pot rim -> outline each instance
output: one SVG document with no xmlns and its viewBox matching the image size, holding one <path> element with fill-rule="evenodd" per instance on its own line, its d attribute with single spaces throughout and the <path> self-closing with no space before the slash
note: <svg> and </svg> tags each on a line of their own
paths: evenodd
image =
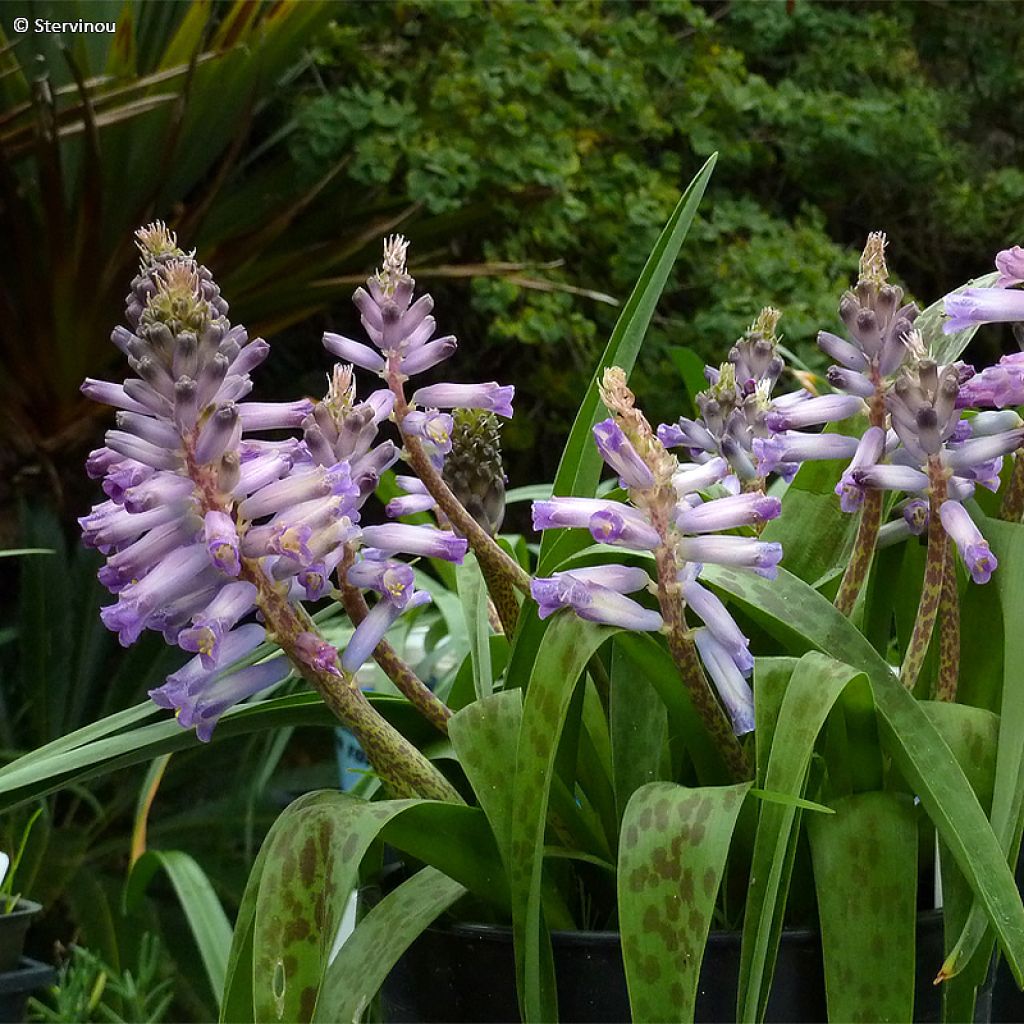
<svg viewBox="0 0 1024 1024">
<path fill-rule="evenodd" d="M 0 921 L 7 919 L 38 915 L 43 909 L 43 905 L 37 902 L 20 896 L 14 910 L 6 913 L 0 913 Z"/>
</svg>

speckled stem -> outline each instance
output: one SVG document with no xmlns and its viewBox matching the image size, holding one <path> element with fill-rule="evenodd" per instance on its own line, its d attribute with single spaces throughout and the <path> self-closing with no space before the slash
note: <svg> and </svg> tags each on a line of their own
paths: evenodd
<svg viewBox="0 0 1024 1024">
<path fill-rule="evenodd" d="M 851 615 L 869 572 L 875 550 L 882 519 L 883 496 L 880 491 L 868 490 L 864 497 L 856 539 L 834 603 L 837 610 L 847 617 Z M 885 427 L 884 386 L 875 370 L 874 379 L 876 390 L 869 402 L 869 420 L 871 426 Z"/>
<path fill-rule="evenodd" d="M 505 572 L 496 570 L 491 563 L 477 560 L 491 599 L 492 605 L 500 622 L 501 630 L 510 640 L 514 635 L 519 613 L 519 604 L 514 586 Z"/>
<path fill-rule="evenodd" d="M 927 555 L 921 595 L 917 616 L 904 659 L 901 674 L 901 681 L 907 690 L 913 690 L 925 658 L 933 631 L 940 602 L 946 561 L 947 537 L 942 525 L 939 510 L 946 497 L 947 487 L 946 472 L 937 458 L 929 458 L 928 468 L 931 484 L 929 492 L 930 507 Z"/>
<path fill-rule="evenodd" d="M 939 667 L 935 693 L 935 698 L 940 701 L 955 702 L 957 697 L 960 655 L 960 607 L 957 581 L 955 548 L 947 541 L 945 562 L 939 608 Z"/>
<path fill-rule="evenodd" d="M 733 732 L 729 718 L 719 703 L 705 674 L 686 624 L 680 590 L 677 582 L 678 566 L 674 552 L 670 544 L 662 544 L 655 552 L 658 574 L 658 595 L 668 646 L 695 710 L 722 756 L 730 773 L 735 781 L 746 781 L 752 777 L 750 765 L 739 741 Z M 656 528 L 658 517 L 652 515 Z"/>
<path fill-rule="evenodd" d="M 1020 522 L 1024 512 L 1024 448 L 1020 448 L 1015 452 L 1014 463 L 1008 487 L 1002 502 L 999 515 L 1002 520 L 1013 522 Z"/>
<path fill-rule="evenodd" d="M 256 560 L 242 557 L 240 577 L 257 588 L 257 606 L 264 619 L 268 637 L 277 643 L 303 677 L 320 695 L 330 710 L 356 737 L 382 783 L 397 797 L 420 798 L 462 803 L 462 798 L 439 770 L 412 744 L 372 708 L 353 677 L 335 666 L 334 671 L 319 669 L 307 663 L 298 653 L 297 644 L 300 634 L 309 632 L 319 635 L 318 629 L 303 607 L 291 603 L 285 595 L 285 587 L 270 580 Z M 194 456 L 194 439 L 193 435 L 184 437 L 187 468 L 196 488 L 202 513 L 212 509 L 230 512 L 219 493 L 213 467 L 197 465 Z"/>
<path fill-rule="evenodd" d="M 373 653 L 374 660 L 396 687 L 416 708 L 427 721 L 446 736 L 448 732 L 448 721 L 452 714 L 450 710 L 425 684 L 385 638 L 378 644 Z M 338 570 L 342 603 L 353 625 L 358 626 L 366 617 L 370 610 L 360 589 L 344 582 L 346 568 L 351 564 L 352 555 L 349 551 Z"/>
<path fill-rule="evenodd" d="M 395 397 L 394 418 L 402 434 L 403 443 L 409 464 L 455 529 L 468 541 L 485 573 L 485 579 L 489 571 L 497 576 L 505 576 L 513 587 L 528 595 L 530 591 L 531 576 L 499 546 L 458 500 L 431 462 L 419 438 L 402 431 L 402 424 L 410 409 L 404 393 L 404 380 L 398 372 L 389 368 L 386 380 Z"/>
</svg>

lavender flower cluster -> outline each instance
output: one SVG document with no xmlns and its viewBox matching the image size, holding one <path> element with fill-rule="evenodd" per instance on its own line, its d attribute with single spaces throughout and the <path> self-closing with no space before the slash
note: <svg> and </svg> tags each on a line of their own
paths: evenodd
<svg viewBox="0 0 1024 1024">
<path fill-rule="evenodd" d="M 149 628 L 196 655 L 150 694 L 156 703 L 175 710 L 180 723 L 206 740 L 225 709 L 281 681 L 291 671 L 287 657 L 256 660 L 261 643 L 272 620 L 275 602 L 315 601 L 332 591 L 331 576 L 343 565 L 348 584 L 375 593 L 378 599 L 341 654 L 309 629 L 293 637 L 289 653 L 299 664 L 341 675 L 355 673 L 400 614 L 431 600 L 414 586 L 412 569 L 397 554 L 462 561 L 467 541 L 447 530 L 396 523 L 360 527 L 360 509 L 401 453 L 391 440 L 379 440 L 380 425 L 392 415 L 397 394 L 384 388 L 357 402 L 352 366 L 335 366 L 325 400 L 272 403 L 244 401 L 252 389 L 251 372 L 267 357 L 270 347 L 227 319 L 228 308 L 208 270 L 179 248 L 172 232 L 159 222 L 138 232 L 141 266 L 127 300 L 126 326 L 115 329 L 111 338 L 126 356 L 134 375 L 120 384 L 87 379 L 82 389 L 88 397 L 118 408 L 116 425 L 88 458 L 87 472 L 101 481 L 107 499 L 80 521 L 85 542 L 108 556 L 99 577 L 117 600 L 102 610 L 103 621 L 128 646 Z M 432 339 L 435 327 L 429 295 L 412 302 L 414 282 L 405 269 L 405 241 L 397 238 L 386 242 L 384 265 L 354 297 L 373 348 L 330 334 L 323 339 L 328 350 L 397 380 L 435 365 L 455 350 L 455 338 Z M 419 390 L 405 406 L 402 429 L 421 435 L 439 464 L 450 444 L 451 420 L 439 407 L 481 406 L 511 416 L 511 388 L 440 383 Z M 300 428 L 302 436 L 262 436 Z M 403 478 L 410 491 L 419 491 L 416 478 Z M 238 670 L 235 665 L 241 658 L 256 662 Z"/>
</svg>

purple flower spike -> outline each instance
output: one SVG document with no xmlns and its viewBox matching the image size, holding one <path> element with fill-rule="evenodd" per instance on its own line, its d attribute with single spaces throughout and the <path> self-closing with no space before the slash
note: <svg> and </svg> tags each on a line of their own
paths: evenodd
<svg viewBox="0 0 1024 1024">
<path fill-rule="evenodd" d="M 468 542 L 454 533 L 416 525 L 394 523 L 390 524 L 367 526 L 361 532 L 365 544 L 379 549 L 390 555 L 401 552 L 431 558 L 436 558 L 460 564 L 468 549 Z"/>
<path fill-rule="evenodd" d="M 943 333 L 952 334 L 984 323 L 1003 322 L 1018 322 L 1024 320 L 1024 292 L 997 288 L 967 288 L 960 292 L 947 295 L 944 301 L 944 311 L 949 319 L 943 323 Z"/>
<path fill-rule="evenodd" d="M 993 571 L 997 568 L 998 563 L 987 542 L 964 507 L 959 502 L 948 500 L 940 508 L 940 516 L 944 530 L 954 541 L 975 583 L 982 584 L 989 582 Z"/>
<path fill-rule="evenodd" d="M 229 515 L 219 511 L 212 510 L 207 512 L 204 519 L 205 541 L 211 563 L 227 575 L 238 576 L 241 570 L 238 535 L 233 521 Z"/>
<path fill-rule="evenodd" d="M 619 475 L 625 487 L 646 490 L 654 485 L 654 477 L 650 469 L 643 461 L 623 431 L 612 417 L 594 425 L 593 431 L 597 447 L 603 459 Z"/>
<path fill-rule="evenodd" d="M 589 520 L 588 527 L 593 537 L 597 542 L 643 550 L 653 550 L 658 547 L 660 540 L 658 533 L 652 526 L 633 517 L 625 515 L 614 509 L 608 508 L 594 513 Z"/>
<path fill-rule="evenodd" d="M 402 613 L 403 609 L 389 600 L 383 598 L 377 602 L 354 632 L 341 658 L 341 664 L 344 671 L 349 674 L 354 674 L 371 655 L 390 627 Z M 427 591 L 418 591 L 412 595 L 405 607 L 410 610 L 431 602 L 431 597 Z"/>
<path fill-rule="evenodd" d="M 709 629 L 698 629 L 693 636 L 702 660 L 731 721 L 734 733 L 739 736 L 754 731 L 755 725 L 753 695 L 749 685 L 738 668 L 729 650 L 716 639 Z"/>
<path fill-rule="evenodd" d="M 571 608 L 581 619 L 638 631 L 656 631 L 661 629 L 663 622 L 660 613 L 645 608 L 634 600 L 618 592 L 575 573 L 566 572 L 547 579 L 535 579 L 531 585 L 531 594 L 538 603 L 540 617 L 545 618 L 563 608 Z"/>
<path fill-rule="evenodd" d="M 676 517 L 676 525 L 683 533 L 709 533 L 733 529 L 737 527 L 764 523 L 777 517 L 781 511 L 781 502 L 777 497 L 765 496 L 757 491 L 713 500 L 688 508 L 683 508 Z"/>
<path fill-rule="evenodd" d="M 995 265 L 1000 274 L 995 284 L 996 288 L 1006 288 L 1024 284 L 1024 248 L 1018 245 L 1014 245 L 1010 248 L 999 252 L 995 258 Z"/>
<path fill-rule="evenodd" d="M 477 384 L 464 384 L 444 383 L 432 385 L 419 389 L 412 395 L 412 402 L 418 406 L 441 409 L 466 408 L 487 410 L 506 418 L 511 418 L 513 414 L 512 405 L 514 394 L 514 386 L 501 386 L 494 382 Z"/>
</svg>

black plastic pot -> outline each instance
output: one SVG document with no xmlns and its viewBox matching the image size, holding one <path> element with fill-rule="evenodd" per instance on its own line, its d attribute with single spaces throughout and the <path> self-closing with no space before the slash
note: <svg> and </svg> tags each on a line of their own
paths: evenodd
<svg viewBox="0 0 1024 1024">
<path fill-rule="evenodd" d="M 1024 994 L 1018 988 L 1005 959 L 1001 958 L 997 971 L 992 1003 L 992 1021 L 1001 1024 L 1013 1024 L 1024 1020 Z M 1024 897 L 1024 853 L 1019 857 L 1016 869 L 1017 886 Z"/>
<path fill-rule="evenodd" d="M 12 912 L 0 915 L 0 974 L 14 970 L 18 965 L 23 953 L 26 934 L 33 919 L 41 912 L 42 908 L 40 904 L 21 898 Z"/>
<path fill-rule="evenodd" d="M 25 1020 L 25 1013 L 28 997 L 34 992 L 53 983 L 55 972 L 51 966 L 22 956 L 14 970 L 0 974 L 0 1024 L 19 1024 Z"/>
<path fill-rule="evenodd" d="M 511 930 L 503 927 L 457 924 L 431 927 L 416 940 L 394 968 L 381 991 L 384 1021 L 423 1024 L 434 1022 L 472 1022 L 478 1024 L 518 1020 Z M 552 934 L 561 1022 L 568 1024 L 630 1021 L 630 1011 L 618 933 L 607 932 Z M 823 1022 L 827 1016 L 820 937 L 815 930 L 805 929 L 784 931 L 766 1018 L 769 1022 Z M 741 946 L 739 933 L 712 932 L 703 962 L 696 1011 L 697 1022 L 734 1022 Z M 943 960 L 942 914 L 934 910 L 918 916 L 918 968 L 915 998 L 915 1022 L 938 1022 L 941 1018 L 941 990 L 932 984 L 937 964 Z M 991 1003 L 992 977 L 979 996 L 975 1021 L 988 1021 Z"/>
</svg>

